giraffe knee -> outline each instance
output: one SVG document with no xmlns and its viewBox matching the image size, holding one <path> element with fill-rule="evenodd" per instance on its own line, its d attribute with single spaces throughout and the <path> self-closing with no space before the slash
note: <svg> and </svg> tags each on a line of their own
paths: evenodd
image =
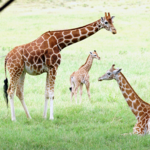
<svg viewBox="0 0 150 150">
<path fill-rule="evenodd" d="M 80 95 L 82 95 L 82 91 L 80 91 Z"/>
<path fill-rule="evenodd" d="M 54 96 L 50 96 L 50 99 L 54 100 Z"/>
<path fill-rule="evenodd" d="M 23 99 L 23 95 L 21 91 L 18 89 L 16 91 L 16 95 L 19 99 Z"/>
<path fill-rule="evenodd" d="M 7 91 L 8 95 L 10 95 L 11 86 L 10 84 Z"/>
<path fill-rule="evenodd" d="M 12 85 L 10 85 L 7 91 L 8 94 L 10 98 L 14 96 L 14 93 L 15 89 L 10 86 Z"/>
<path fill-rule="evenodd" d="M 75 89 L 74 94 L 77 95 L 77 91 Z"/>
<path fill-rule="evenodd" d="M 88 95 L 89 99 L 91 96 L 89 92 Z"/>
<path fill-rule="evenodd" d="M 45 92 L 45 98 L 48 99 L 50 98 L 49 93 L 50 92 Z"/>
</svg>

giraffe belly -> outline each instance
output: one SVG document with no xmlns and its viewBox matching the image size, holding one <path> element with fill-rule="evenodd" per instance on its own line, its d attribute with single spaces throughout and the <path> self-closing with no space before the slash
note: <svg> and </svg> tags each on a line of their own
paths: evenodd
<svg viewBox="0 0 150 150">
<path fill-rule="evenodd" d="M 25 66 L 24 69 L 28 74 L 33 75 L 39 75 L 43 73 L 48 71 L 48 69 L 45 65 L 41 64 L 35 65 L 27 65 L 25 62 Z"/>
</svg>

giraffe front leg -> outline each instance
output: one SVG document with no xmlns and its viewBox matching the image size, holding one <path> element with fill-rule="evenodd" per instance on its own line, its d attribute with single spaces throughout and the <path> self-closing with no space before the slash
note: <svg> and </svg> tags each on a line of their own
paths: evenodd
<svg viewBox="0 0 150 150">
<path fill-rule="evenodd" d="M 85 83 L 88 95 L 90 101 L 91 96 L 90 93 L 90 85 L 89 81 L 86 81 Z"/>
<path fill-rule="evenodd" d="M 51 93 L 50 96 L 50 118 L 48 119 L 53 120 L 54 119 L 53 112 L 53 105 L 54 95 L 53 97 L 54 93 L 49 92 Z"/>
<path fill-rule="evenodd" d="M 50 98 L 50 118 L 48 119 L 53 120 L 54 119 L 53 112 L 53 107 L 54 93 L 55 80 L 57 72 L 58 71 L 54 68 L 56 67 L 54 67 L 50 69 L 49 72 L 49 76 L 50 90 L 49 94 Z"/>
<path fill-rule="evenodd" d="M 50 92 L 50 88 L 49 77 L 49 73 L 47 73 L 46 81 L 45 92 L 45 100 L 44 111 L 43 116 L 46 120 L 47 114 L 47 109 L 49 97 Z"/>
</svg>

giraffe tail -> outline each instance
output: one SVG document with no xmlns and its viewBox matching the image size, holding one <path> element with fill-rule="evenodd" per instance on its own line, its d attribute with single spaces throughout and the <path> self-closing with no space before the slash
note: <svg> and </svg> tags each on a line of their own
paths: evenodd
<svg viewBox="0 0 150 150">
<path fill-rule="evenodd" d="M 70 77 L 70 81 L 71 87 L 69 87 L 69 89 L 72 93 L 72 87 L 73 81 L 72 83 L 73 77 L 73 76 L 75 72 L 73 72 Z"/>
<path fill-rule="evenodd" d="M 8 81 L 6 73 L 6 68 L 7 60 L 5 58 L 5 77 L 3 89 L 4 94 L 4 98 L 6 102 L 7 107 L 8 109 L 8 92 L 7 94 L 8 86 Z"/>
<path fill-rule="evenodd" d="M 72 87 L 71 87 L 69 89 L 72 93 Z"/>
</svg>

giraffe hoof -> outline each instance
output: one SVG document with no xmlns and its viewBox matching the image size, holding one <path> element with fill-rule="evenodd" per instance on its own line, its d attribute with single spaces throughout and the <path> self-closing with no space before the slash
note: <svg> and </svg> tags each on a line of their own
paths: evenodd
<svg viewBox="0 0 150 150">
<path fill-rule="evenodd" d="M 32 119 L 32 118 L 29 114 L 27 117 L 28 119 Z"/>
<path fill-rule="evenodd" d="M 54 117 L 50 117 L 49 120 L 54 120 Z"/>
<path fill-rule="evenodd" d="M 12 118 L 11 120 L 15 122 L 16 120 L 16 118 Z"/>
</svg>

